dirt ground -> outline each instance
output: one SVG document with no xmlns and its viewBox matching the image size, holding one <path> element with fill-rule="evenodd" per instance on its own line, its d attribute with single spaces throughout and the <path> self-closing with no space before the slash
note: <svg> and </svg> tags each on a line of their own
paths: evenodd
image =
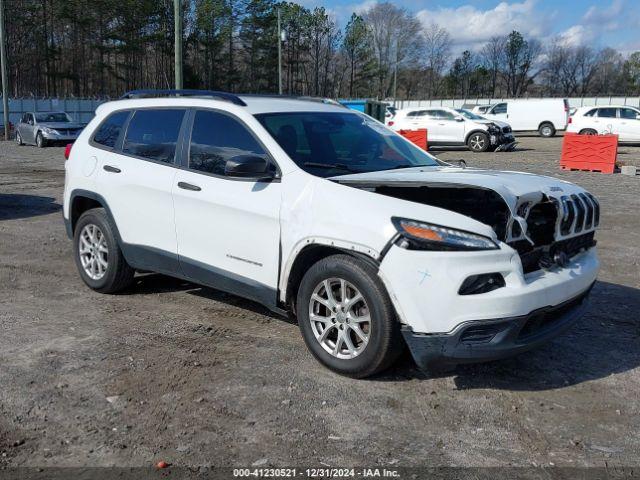
<svg viewBox="0 0 640 480">
<path fill-rule="evenodd" d="M 538 350 L 505 361 L 457 368 L 456 372 L 432 379 L 418 371 L 408 356 L 383 376 L 361 382 L 338 376 L 319 365 L 306 350 L 296 325 L 269 313 L 257 305 L 223 293 L 154 274 L 140 276 L 135 286 L 123 295 L 104 296 L 84 287 L 75 268 L 61 215 L 64 174 L 63 148 L 40 149 L 0 142 L 0 466 L 148 466 L 161 459 L 179 466 L 532 466 L 639 466 L 640 454 L 640 177 L 561 171 L 558 166 L 561 138 L 545 139 L 523 136 L 517 152 L 476 154 L 465 151 L 435 151 L 443 159 L 465 158 L 469 166 L 526 171 L 562 177 L 586 188 L 601 200 L 603 217 L 597 237 L 602 266 L 588 315 L 566 334 Z M 618 158 L 640 165 L 640 147 L 623 147 Z"/>
</svg>

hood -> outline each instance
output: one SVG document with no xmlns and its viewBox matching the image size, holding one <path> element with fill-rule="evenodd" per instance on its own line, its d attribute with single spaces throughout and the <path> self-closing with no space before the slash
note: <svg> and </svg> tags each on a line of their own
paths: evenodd
<svg viewBox="0 0 640 480">
<path fill-rule="evenodd" d="M 535 239 L 531 238 L 533 228 L 537 228 L 542 220 L 536 218 L 533 226 L 533 215 L 544 215 L 554 231 L 545 235 L 555 234 L 555 240 L 572 235 L 573 231 L 566 234 L 561 233 L 559 214 L 564 207 L 563 201 L 572 196 L 590 196 L 581 188 L 571 183 L 546 176 L 510 171 L 497 171 L 447 166 L 433 166 L 363 173 L 331 177 L 333 181 L 346 185 L 455 211 L 464 214 L 491 226 L 500 239 L 507 242 L 522 239 L 535 243 Z M 591 208 L 591 214 L 595 216 L 595 198 L 589 205 L 584 201 L 587 210 Z M 511 228 L 514 222 L 518 223 L 521 228 Z"/>
<path fill-rule="evenodd" d="M 584 192 L 583 189 L 571 183 L 551 177 L 520 172 L 487 170 L 470 168 L 462 168 L 450 166 L 436 166 L 432 167 L 421 167 L 344 175 L 329 178 L 337 183 L 354 185 L 358 184 L 411 186 L 424 185 L 459 187 L 466 187 L 471 186 L 493 190 L 503 198 L 509 207 L 515 209 L 521 199 L 526 198 L 539 200 L 543 194 L 554 198 Z"/>
<path fill-rule="evenodd" d="M 501 129 L 505 127 L 511 127 L 509 126 L 511 125 L 506 122 L 495 120 L 491 120 L 483 118 L 484 119 L 478 120 L 473 120 L 474 122 L 482 124 L 492 124 L 490 123 L 497 125 Z"/>
<path fill-rule="evenodd" d="M 75 129 L 84 128 L 84 125 L 79 123 L 73 122 L 39 122 L 38 125 L 42 127 L 45 127 L 53 129 Z"/>
</svg>

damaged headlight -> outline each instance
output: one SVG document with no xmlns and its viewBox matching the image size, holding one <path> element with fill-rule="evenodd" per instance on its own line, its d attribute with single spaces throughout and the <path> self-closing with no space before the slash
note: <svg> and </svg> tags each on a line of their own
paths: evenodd
<svg viewBox="0 0 640 480">
<path fill-rule="evenodd" d="M 404 248 L 412 249 L 435 250 L 488 250 L 499 249 L 498 245 L 489 238 L 478 234 L 403 218 L 392 217 L 393 224 L 402 236 L 396 244 Z"/>
<path fill-rule="evenodd" d="M 487 129 L 489 133 L 495 134 L 500 133 L 500 127 L 499 127 L 495 124 L 491 123 L 487 125 Z"/>
</svg>

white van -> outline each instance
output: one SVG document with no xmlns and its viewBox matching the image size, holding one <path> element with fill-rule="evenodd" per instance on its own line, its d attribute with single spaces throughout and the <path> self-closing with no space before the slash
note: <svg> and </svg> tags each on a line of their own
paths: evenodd
<svg viewBox="0 0 640 480">
<path fill-rule="evenodd" d="M 489 119 L 508 122 L 511 126 L 513 131 L 533 131 L 537 130 L 542 137 L 550 137 L 554 136 L 557 130 L 564 130 L 567 126 L 569 114 L 569 104 L 567 99 L 530 99 L 528 100 L 511 100 L 496 104 L 488 111 L 483 116 Z"/>
</svg>

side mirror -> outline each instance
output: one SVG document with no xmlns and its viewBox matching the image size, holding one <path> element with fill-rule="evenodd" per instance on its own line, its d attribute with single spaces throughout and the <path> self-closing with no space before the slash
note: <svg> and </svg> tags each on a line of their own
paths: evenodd
<svg viewBox="0 0 640 480">
<path fill-rule="evenodd" d="M 640 114 L 636 114 L 636 120 L 640 120 Z"/>
<path fill-rule="evenodd" d="M 225 165 L 225 175 L 230 177 L 243 178 L 262 179 L 273 178 L 273 173 L 269 168 L 270 165 L 266 158 L 256 155 L 249 154 L 247 155 L 240 155 L 230 158 Z"/>
<path fill-rule="evenodd" d="M 464 120 L 465 119 L 461 116 L 456 116 L 455 119 L 456 122 L 463 122 Z"/>
</svg>

